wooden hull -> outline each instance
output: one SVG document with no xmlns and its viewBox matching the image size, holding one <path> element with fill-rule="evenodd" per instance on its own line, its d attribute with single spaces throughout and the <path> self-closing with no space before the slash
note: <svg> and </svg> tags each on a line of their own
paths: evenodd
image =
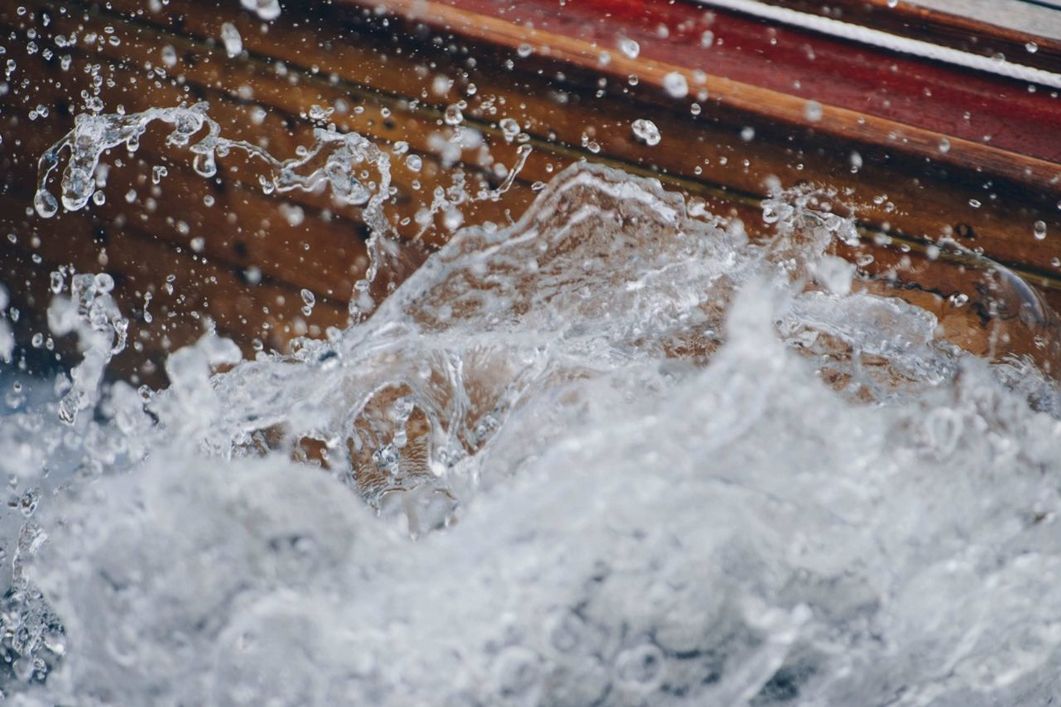
<svg viewBox="0 0 1061 707">
<path fill-rule="evenodd" d="M 3 232 L 15 235 L 0 244 L 0 276 L 19 309 L 23 341 L 46 329 L 38 317 L 50 295 L 48 273 L 62 265 L 115 274 L 120 305 L 134 318 L 134 349 L 123 361 L 142 380 L 155 380 L 166 350 L 196 338 L 206 317 L 246 348 L 282 348 L 293 337 L 346 323 L 348 295 L 367 263 L 360 213 L 318 194 L 261 195 L 252 167 L 235 157 L 222 161 L 222 176 L 206 181 L 191 171 L 188 156 L 162 145 L 162 133 L 151 132 L 138 153 L 110 170 L 106 204 L 43 221 L 30 208 L 37 157 L 70 128 L 81 90 L 93 90 L 84 65 L 102 66 L 104 105 L 129 112 L 206 99 L 228 135 L 266 143 L 275 155 L 291 155 L 311 138 L 311 105 L 347 105 L 330 119 L 387 145 L 403 140 L 426 161 L 420 172 L 396 165 L 392 218 L 405 238 L 417 233 L 416 215 L 437 187 L 447 187 L 452 169 L 433 150 L 432 135 L 445 132 L 444 107 L 464 100 L 464 124 L 482 135 L 486 148 L 461 151 L 456 158 L 471 179 L 496 187 L 494 163 L 515 164 L 517 146 L 506 142 L 497 121 L 515 118 L 530 137 L 531 157 L 503 200 L 480 202 L 465 212 L 465 223 L 505 222 L 530 205 L 538 184 L 578 159 L 598 161 L 656 178 L 719 213 L 742 218 L 753 236 L 767 235 L 757 205 L 772 181 L 834 185 L 857 210 L 865 243 L 856 254 L 866 277 L 897 281 L 903 295 L 938 311 L 950 335 L 978 353 L 1000 353 L 984 326 L 994 315 L 980 290 L 979 267 L 963 256 L 921 257 L 942 234 L 1011 268 L 1042 289 L 1047 302 L 1061 303 L 1061 109 L 1054 91 L 1005 78 L 914 58 L 687 2 L 593 0 L 557 5 L 537 0 L 504 6 L 484 0 L 293 3 L 267 28 L 252 15 L 193 0 L 152 14 L 137 0 L 114 0 L 108 4 L 32 1 L 25 14 L 0 9 L 0 24 L 6 32 L 78 35 L 77 46 L 45 55 L 8 47 L 19 68 L 0 104 Z M 628 127 L 637 118 L 651 118 L 664 136 L 656 147 L 639 142 Z M 238 27 L 245 51 L 230 59 L 218 38 L 225 21 Z M 690 94 L 673 98 L 664 86 L 674 72 L 684 75 Z M 633 59 L 619 48 L 620 39 L 637 39 L 640 53 Z M 317 294 L 312 314 L 302 313 L 301 289 Z M 424 252 L 445 238 L 445 227 L 429 232 Z M 975 298 L 971 307 L 949 307 L 956 292 Z M 156 164 L 169 172 L 157 188 L 149 179 Z M 47 117 L 27 118 L 37 105 L 50 107 Z M 71 55 L 74 70 L 62 69 L 62 53 Z M 1046 226 L 1046 240 L 1034 237 L 1038 221 Z"/>
</svg>

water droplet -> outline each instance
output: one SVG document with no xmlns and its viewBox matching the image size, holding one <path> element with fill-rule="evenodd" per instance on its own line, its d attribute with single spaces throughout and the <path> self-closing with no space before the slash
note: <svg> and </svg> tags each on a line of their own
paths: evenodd
<svg viewBox="0 0 1061 707">
<path fill-rule="evenodd" d="M 1028 41 L 1025 46 L 1026 51 L 1033 54 L 1037 52 L 1039 48 L 1037 43 L 1033 41 Z"/>
<path fill-rule="evenodd" d="M 969 299 L 968 295 L 961 293 L 956 293 L 951 295 L 948 299 L 952 306 L 957 307 L 961 307 L 968 303 Z"/>
<path fill-rule="evenodd" d="M 649 146 L 654 146 L 659 144 L 661 140 L 661 134 L 655 123 L 647 119 L 635 119 L 631 125 L 632 131 L 635 137 Z"/>
<path fill-rule="evenodd" d="M 305 213 L 302 207 L 296 204 L 285 203 L 280 206 L 280 210 L 288 224 L 292 227 L 297 227 L 303 224 L 305 220 Z"/>
<path fill-rule="evenodd" d="M 34 206 L 38 214 L 44 218 L 51 218 L 58 212 L 58 202 L 52 194 L 44 190 L 39 190 L 34 197 Z"/>
<path fill-rule="evenodd" d="M 504 138 L 507 143 L 511 143 L 520 132 L 520 127 L 517 121 L 511 118 L 503 118 L 499 123 Z"/>
<path fill-rule="evenodd" d="M 850 169 L 852 173 L 856 173 L 860 171 L 864 163 L 862 156 L 856 151 L 852 151 L 849 156 Z"/>
<path fill-rule="evenodd" d="M 241 0 L 241 6 L 255 13 L 263 20 L 270 21 L 277 18 L 281 13 L 281 7 L 278 0 Z"/>
<path fill-rule="evenodd" d="M 813 122 L 817 122 L 821 120 L 823 113 L 822 105 L 816 101 L 808 101 L 804 106 L 804 115 L 807 120 Z"/>
<path fill-rule="evenodd" d="M 170 69 L 177 64 L 177 56 L 175 48 L 170 45 L 166 45 L 161 50 L 161 57 L 163 65 Z"/>
<path fill-rule="evenodd" d="M 674 98 L 684 98 L 688 93 L 688 84 L 685 76 L 678 72 L 672 72 L 665 75 L 663 79 L 663 86 L 668 95 Z"/>
<path fill-rule="evenodd" d="M 979 208 L 982 206 L 982 202 L 975 198 L 971 198 L 968 202 L 969 205 L 974 208 Z"/>
<path fill-rule="evenodd" d="M 1041 220 L 1037 220 L 1033 226 L 1033 235 L 1038 240 L 1044 240 L 1047 235 L 1047 224 Z"/>
<path fill-rule="evenodd" d="M 444 116 L 444 121 L 447 125 L 456 126 L 463 122 L 463 115 L 460 106 L 457 104 L 451 104 L 445 109 Z"/>
<path fill-rule="evenodd" d="M 517 49 L 517 53 L 519 57 L 524 58 L 529 57 L 533 52 L 533 48 L 530 44 L 522 43 Z"/>
<path fill-rule="evenodd" d="M 640 46 L 638 42 L 632 39 L 624 38 L 619 41 L 619 47 L 622 53 L 627 57 L 631 59 L 635 59 L 639 56 L 640 50 Z"/>
<path fill-rule="evenodd" d="M 448 207 L 443 213 L 443 224 L 448 231 L 454 231 L 462 225 L 464 220 L 462 212 L 458 209 L 453 207 Z"/>
<path fill-rule="evenodd" d="M 300 309 L 304 316 L 310 316 L 316 303 L 314 292 L 304 288 L 300 292 L 301 297 L 304 306 Z"/>
<path fill-rule="evenodd" d="M 950 141 L 945 137 L 940 139 L 938 146 L 939 151 L 944 154 L 948 153 L 951 147 Z"/>
<path fill-rule="evenodd" d="M 207 178 L 215 176 L 217 172 L 216 160 L 212 151 L 206 150 L 207 151 L 198 152 L 193 159 L 193 169 L 201 176 Z"/>
<path fill-rule="evenodd" d="M 745 126 L 741 131 L 740 135 L 742 140 L 746 142 L 752 141 L 755 137 L 755 129 L 749 126 Z"/>
<path fill-rule="evenodd" d="M 241 36 L 238 30 L 233 24 L 227 22 L 222 24 L 221 29 L 221 38 L 227 54 L 229 58 L 235 57 L 241 53 L 243 49 L 243 44 Z"/>
</svg>

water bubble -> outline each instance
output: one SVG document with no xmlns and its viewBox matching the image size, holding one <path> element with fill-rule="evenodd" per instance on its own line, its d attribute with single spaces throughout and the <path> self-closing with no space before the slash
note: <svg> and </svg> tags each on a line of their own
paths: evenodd
<svg viewBox="0 0 1061 707">
<path fill-rule="evenodd" d="M 451 89 L 454 83 L 453 79 L 447 76 L 439 74 L 433 77 L 431 84 L 431 92 L 437 96 L 445 96 Z"/>
<path fill-rule="evenodd" d="M 316 299 L 314 293 L 306 288 L 301 289 L 300 294 L 303 304 L 301 311 L 304 316 L 310 316 L 316 303 Z"/>
<path fill-rule="evenodd" d="M 715 40 L 715 34 L 709 30 L 702 33 L 700 39 L 700 45 L 705 48 L 709 48 L 713 45 Z"/>
<path fill-rule="evenodd" d="M 221 38 L 227 54 L 229 58 L 237 57 L 242 51 L 243 47 L 242 38 L 237 28 L 232 23 L 224 22 L 221 27 Z"/>
<path fill-rule="evenodd" d="M 633 133 L 637 139 L 649 146 L 655 146 L 659 144 L 661 140 L 661 134 L 655 123 L 647 119 L 637 119 L 632 122 L 631 127 Z"/>
<path fill-rule="evenodd" d="M 446 125 L 453 126 L 457 126 L 463 122 L 463 114 L 460 105 L 456 104 L 452 104 L 446 107 L 443 118 Z"/>
<path fill-rule="evenodd" d="M 44 190 L 38 190 L 34 197 L 34 205 L 35 209 L 40 216 L 44 218 L 49 218 L 55 215 L 58 210 L 58 202 L 52 194 Z"/>
<path fill-rule="evenodd" d="M 93 286 L 96 294 L 106 294 L 113 291 L 115 284 L 113 277 L 108 273 L 99 273 L 92 276 Z M 84 276 L 76 276 L 80 278 Z"/>
<path fill-rule="evenodd" d="M 968 202 L 969 206 L 973 208 L 979 208 L 982 206 L 982 202 L 975 198 L 970 198 Z"/>
<path fill-rule="evenodd" d="M 521 131 L 519 124 L 515 119 L 507 117 L 502 119 L 499 123 L 504 138 L 507 143 L 511 143 Z"/>
<path fill-rule="evenodd" d="M 619 41 L 620 51 L 628 58 L 635 59 L 639 56 L 640 50 L 640 46 L 638 42 L 632 39 L 624 38 Z"/>
<path fill-rule="evenodd" d="M 333 107 L 315 104 L 310 107 L 307 115 L 311 120 L 319 122 L 325 122 L 329 120 L 333 114 L 335 110 Z M 382 112 L 386 110 L 385 108 L 380 110 L 384 118 L 388 116 Z"/>
<path fill-rule="evenodd" d="M 1033 234 L 1036 240 L 1044 240 L 1047 235 L 1047 224 L 1041 220 L 1037 220 L 1033 225 Z"/>
<path fill-rule="evenodd" d="M 820 121 L 823 115 L 823 109 L 821 103 L 811 100 L 813 101 L 807 101 L 804 106 L 804 116 L 808 121 L 815 122 Z"/>
<path fill-rule="evenodd" d="M 529 57 L 533 52 L 533 48 L 530 44 L 523 43 L 518 46 L 517 51 L 517 55 L 522 58 Z"/>
<path fill-rule="evenodd" d="M 852 151 L 849 156 L 850 171 L 853 173 L 860 171 L 864 164 L 862 156 L 856 151 Z"/>
<path fill-rule="evenodd" d="M 177 64 L 177 56 L 175 48 L 170 45 L 165 45 L 161 50 L 161 57 L 163 65 L 170 69 Z"/>
<path fill-rule="evenodd" d="M 1025 44 L 1025 48 L 1027 52 L 1033 54 L 1037 52 L 1039 48 L 1037 43 L 1033 41 L 1030 41 Z"/>
<path fill-rule="evenodd" d="M 756 132 L 754 128 L 750 126 L 746 126 L 740 131 L 740 136 L 743 141 L 748 142 L 754 140 Z"/>
<path fill-rule="evenodd" d="M 944 137 L 939 140 L 938 147 L 939 152 L 945 154 L 949 152 L 951 148 L 951 144 L 948 138 Z"/>
<path fill-rule="evenodd" d="M 593 154 L 598 154 L 601 150 L 600 144 L 597 142 L 591 139 L 586 134 L 582 134 L 581 145 Z"/>
<path fill-rule="evenodd" d="M 207 178 L 215 176 L 217 171 L 216 159 L 212 150 L 205 150 L 197 153 L 193 159 L 193 169 L 201 176 Z"/>
<path fill-rule="evenodd" d="M 409 154 L 405 159 L 405 164 L 408 169 L 415 172 L 419 172 L 422 167 L 422 159 L 419 155 L 413 154 Z"/>
<path fill-rule="evenodd" d="M 663 77 L 663 86 L 668 95 L 674 98 L 682 98 L 688 95 L 689 90 L 687 81 L 684 75 L 678 72 L 670 72 Z"/>
<path fill-rule="evenodd" d="M 454 207 L 448 207 L 443 212 L 443 224 L 445 228 L 451 232 L 455 231 L 464 223 L 464 217 L 462 212 L 458 209 Z"/>
<path fill-rule="evenodd" d="M 296 228 L 304 223 L 305 219 L 305 212 L 301 205 L 289 203 L 282 203 L 279 208 L 289 226 Z"/>
</svg>

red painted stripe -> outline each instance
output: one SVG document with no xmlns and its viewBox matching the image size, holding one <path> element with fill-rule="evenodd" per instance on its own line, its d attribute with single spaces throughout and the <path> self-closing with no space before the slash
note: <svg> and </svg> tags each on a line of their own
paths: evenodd
<svg viewBox="0 0 1061 707">
<path fill-rule="evenodd" d="M 455 7 L 598 44 L 604 50 L 618 53 L 618 38 L 625 37 L 639 41 L 642 56 L 816 101 L 861 112 L 1055 162 L 1061 162 L 1061 100 L 1054 91 L 1040 87 L 1030 93 L 1028 86 L 1005 78 L 918 59 L 724 11 L 716 11 L 682 0 L 672 3 L 661 0 L 568 0 L 562 5 L 556 0 L 513 0 L 507 4 L 491 0 L 441 0 Z M 712 32 L 715 40 L 708 48 L 701 44 L 704 31 Z"/>
</svg>

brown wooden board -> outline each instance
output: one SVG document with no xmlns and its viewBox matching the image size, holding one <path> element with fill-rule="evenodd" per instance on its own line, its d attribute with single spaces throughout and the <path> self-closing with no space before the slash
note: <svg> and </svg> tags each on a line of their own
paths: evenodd
<svg viewBox="0 0 1061 707">
<path fill-rule="evenodd" d="M 134 0 L 113 0 L 108 6 L 30 2 L 24 16 L 0 11 L 0 24 L 8 33 L 45 32 L 43 13 L 49 13 L 49 33 L 78 33 L 82 40 L 69 51 L 76 66 L 98 62 L 111 83 L 101 89 L 107 107 L 129 110 L 208 99 L 214 116 L 232 136 L 266 141 L 273 152 L 286 157 L 308 141 L 313 125 L 305 116 L 312 104 L 348 106 L 331 119 L 387 145 L 403 140 L 426 161 L 421 173 L 408 172 L 396 158 L 393 219 L 406 239 L 418 230 L 411 219 L 451 175 L 430 146 L 453 133 L 441 120 L 446 106 L 464 100 L 465 126 L 483 135 L 485 150 L 462 151 L 456 164 L 487 186 L 497 186 L 491 162 L 514 164 L 516 145 L 506 143 L 497 122 L 506 117 L 517 119 L 534 151 L 512 189 L 499 200 L 481 202 L 466 211 L 466 223 L 507 222 L 526 209 L 538 184 L 577 159 L 600 161 L 641 175 L 649 174 L 721 214 L 742 218 L 753 236 L 769 235 L 756 206 L 773 176 L 786 186 L 804 183 L 835 184 L 858 213 L 871 260 L 863 270 L 879 277 L 899 269 L 908 293 L 920 286 L 945 303 L 952 290 L 971 286 L 967 266 L 942 260 L 920 269 L 913 264 L 923 243 L 945 233 L 1012 266 L 1052 293 L 1059 286 L 1056 238 L 1039 241 L 1031 236 L 1035 220 L 1047 221 L 1049 233 L 1061 235 L 1055 185 L 1041 182 L 1045 173 L 1014 170 L 1007 157 L 978 145 L 928 157 L 922 148 L 938 136 L 881 135 L 879 121 L 850 136 L 830 122 L 789 120 L 807 101 L 761 109 L 754 102 L 776 96 L 714 81 L 707 101 L 673 100 L 659 88 L 668 65 L 653 61 L 637 66 L 638 86 L 632 86 L 615 51 L 607 68 L 586 59 L 584 45 L 564 44 L 566 54 L 555 52 L 555 39 L 543 37 L 532 56 L 521 57 L 514 33 L 476 37 L 426 29 L 416 21 L 342 7 L 292 7 L 268 27 L 236 9 L 228 17 L 206 2 L 189 1 L 165 14 L 152 14 Z M 137 155 L 112 170 L 105 204 L 47 222 L 28 212 L 37 155 L 70 127 L 79 91 L 88 85 L 84 74 L 62 71 L 57 53 L 18 56 L 19 77 L 34 86 L 0 97 L 4 192 L 0 226 L 18 236 L 18 246 L 0 242 L 6 282 L 33 282 L 15 296 L 40 302 L 49 269 L 71 261 L 80 271 L 98 270 L 100 253 L 106 248 L 108 268 L 119 276 L 119 296 L 135 315 L 142 292 L 162 287 L 162 273 L 181 272 L 185 312 L 209 317 L 248 348 L 254 338 L 280 348 L 289 337 L 343 323 L 351 284 L 363 271 L 365 230 L 357 210 L 337 205 L 325 194 L 262 195 L 251 167 L 236 159 L 223 160 L 221 177 L 207 181 L 190 171 L 188 155 L 160 145 L 161 130 L 150 133 Z M 167 348 L 195 337 L 202 328 L 194 318 L 189 326 L 141 339 L 156 367 Z M 145 180 L 152 164 L 166 164 L 170 172 L 158 187 L 153 211 L 124 201 L 126 191 L 156 192 Z M 217 39 L 223 21 L 236 23 L 246 52 L 229 60 Z M 630 122 L 650 116 L 665 138 L 653 148 L 633 138 Z M 955 308 L 950 320 L 968 322 L 965 338 L 972 349 L 984 322 Z M 301 287 L 313 290 L 319 303 L 309 319 L 299 312 Z M 173 46 L 179 62 L 160 75 L 161 50 Z M 26 115 L 38 104 L 52 107 L 48 117 L 29 122 Z M 302 209 L 303 221 L 294 226 L 284 213 L 292 205 Z M 427 233 L 427 247 L 446 239 L 445 228 Z M 86 44 L 83 37 L 93 32 L 119 39 Z M 245 282 L 249 267 L 262 271 L 261 285 Z M 840 120 L 858 126 L 859 116 L 839 112 Z M 201 253 L 189 247 L 195 236 L 204 236 Z M 858 152 L 862 168 L 852 172 L 852 154 Z M 42 263 L 26 260 L 36 250 Z"/>
</svg>

